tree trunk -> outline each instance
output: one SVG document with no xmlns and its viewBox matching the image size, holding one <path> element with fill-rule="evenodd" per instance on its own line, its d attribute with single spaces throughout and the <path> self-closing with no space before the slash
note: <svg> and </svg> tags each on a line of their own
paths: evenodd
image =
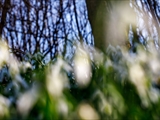
<svg viewBox="0 0 160 120">
<path fill-rule="evenodd" d="M 10 7 L 10 0 L 5 0 L 4 4 L 0 7 L 2 7 L 2 13 L 0 25 L 0 38 L 2 36 L 3 28 L 5 24 L 6 20 L 7 13 Z"/>
<path fill-rule="evenodd" d="M 129 2 L 131 1 L 122 1 L 104 0 L 86 0 L 86 3 L 88 11 L 88 18 L 90 22 L 95 43 L 95 47 L 96 47 L 104 51 L 109 44 L 116 46 L 117 45 L 121 45 L 127 41 L 128 40 L 128 36 L 125 34 L 129 32 L 128 29 L 130 24 L 132 24 L 134 28 L 134 26 L 136 26 L 135 12 L 133 10 L 129 5 Z"/>
<path fill-rule="evenodd" d="M 107 10 L 106 3 L 104 0 L 86 0 L 86 2 L 88 13 L 88 18 L 90 22 L 92 30 L 93 35 L 94 37 L 95 47 L 96 47 L 102 50 L 105 50 L 105 23 Z"/>
</svg>

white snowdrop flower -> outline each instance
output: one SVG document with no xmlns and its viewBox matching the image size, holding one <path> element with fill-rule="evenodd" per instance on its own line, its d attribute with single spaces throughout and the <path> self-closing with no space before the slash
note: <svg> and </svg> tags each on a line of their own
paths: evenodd
<svg viewBox="0 0 160 120">
<path fill-rule="evenodd" d="M 59 74 L 59 73 L 54 72 L 57 70 L 53 70 L 51 74 L 49 76 L 48 74 L 47 83 L 47 88 L 50 94 L 56 97 L 61 95 L 62 94 L 63 86 L 63 82 L 62 81 L 63 77 L 60 75 Z"/>
<path fill-rule="evenodd" d="M 1 95 L 0 96 L 0 118 L 7 117 L 5 116 L 9 115 L 9 111 L 8 106 L 9 108 L 10 103 L 8 99 Z"/>
<path fill-rule="evenodd" d="M 0 68 L 3 64 L 3 63 L 8 61 L 9 59 L 9 53 L 7 44 L 4 42 L 0 41 Z"/>
<path fill-rule="evenodd" d="M 37 89 L 35 88 L 33 89 L 32 89 L 26 92 L 19 97 L 17 103 L 17 109 L 19 113 L 25 116 L 28 115 L 28 114 L 36 102 L 38 97 Z"/>
<path fill-rule="evenodd" d="M 160 63 L 158 59 L 152 59 L 149 61 L 149 65 L 153 73 L 158 73 L 159 75 L 160 67 Z"/>
<path fill-rule="evenodd" d="M 26 71 L 29 67 L 31 70 L 32 66 L 29 62 L 21 62 L 20 66 L 22 70 L 22 71 L 26 72 Z"/>
<path fill-rule="evenodd" d="M 103 64 L 104 58 L 104 54 L 97 49 L 95 48 L 91 48 L 90 56 L 91 60 L 95 62 L 97 65 Z"/>
<path fill-rule="evenodd" d="M 130 70 L 129 71 L 131 79 L 131 81 L 135 84 L 139 83 L 140 82 L 144 79 L 145 79 L 144 76 L 145 75 L 143 70 L 139 64 L 135 64 L 131 66 L 130 65 Z"/>
<path fill-rule="evenodd" d="M 77 49 L 74 60 L 74 69 L 76 80 L 79 86 L 81 87 L 85 87 L 90 83 L 91 73 L 91 69 L 90 60 L 88 55 L 84 48 L 83 49 L 80 45 Z"/>
<path fill-rule="evenodd" d="M 150 88 L 152 89 L 149 91 L 149 96 L 150 100 L 154 103 L 158 102 L 158 101 L 160 98 L 160 96 L 159 91 L 154 88 Z"/>
<path fill-rule="evenodd" d="M 17 60 L 12 56 L 11 55 L 9 59 L 10 59 L 8 62 L 10 71 L 12 75 L 20 74 L 19 73 L 19 64 L 18 60 Z"/>
<path fill-rule="evenodd" d="M 90 105 L 86 103 L 82 103 L 82 105 L 81 103 L 78 110 L 78 114 L 81 119 L 86 120 L 94 120 L 92 119 L 98 120 L 99 118 L 98 114 L 97 113 L 94 108 Z"/>
<path fill-rule="evenodd" d="M 147 84 L 148 82 L 146 78 L 145 79 L 145 75 L 144 71 L 141 66 L 137 63 L 136 63 L 130 66 L 130 68 L 129 73 L 131 82 L 136 86 L 137 90 L 141 97 L 141 98 L 145 98 L 147 95 L 147 90 L 148 88 Z"/>
<path fill-rule="evenodd" d="M 57 97 L 61 96 L 64 86 L 67 84 L 67 79 L 65 75 L 61 72 L 62 67 L 64 67 L 64 60 L 63 62 L 60 58 L 59 60 L 58 58 L 57 63 L 54 63 L 56 64 L 52 66 L 50 70 L 48 75 L 47 76 L 46 84 L 47 86 L 48 91 L 52 96 Z M 69 69 L 66 67 L 65 65 L 66 69 Z"/>
<path fill-rule="evenodd" d="M 60 113 L 65 116 L 68 114 L 68 107 L 65 101 L 61 99 L 58 101 L 58 106 L 57 106 Z"/>
<path fill-rule="evenodd" d="M 24 62 L 25 68 L 31 68 L 32 67 L 30 63 L 29 62 L 25 62 L 25 64 Z"/>
</svg>

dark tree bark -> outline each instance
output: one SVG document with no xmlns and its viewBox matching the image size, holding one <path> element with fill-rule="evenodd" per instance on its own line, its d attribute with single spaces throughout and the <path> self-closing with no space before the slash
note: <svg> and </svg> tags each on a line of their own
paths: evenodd
<svg viewBox="0 0 160 120">
<path fill-rule="evenodd" d="M 0 36 L 2 36 L 3 28 L 5 24 L 6 20 L 7 13 L 10 7 L 10 0 L 5 0 L 3 5 L 0 3 L 2 7 L 2 13 L 0 25 Z"/>
<path fill-rule="evenodd" d="M 94 38 L 95 46 L 100 49 L 103 50 L 105 50 L 106 45 L 104 44 L 106 44 L 105 41 L 105 28 L 107 11 L 107 6 L 108 8 L 107 3 L 109 3 L 104 0 L 86 0 L 86 2 L 88 13 L 88 18 L 90 22 L 92 30 L 92 31 Z"/>
</svg>

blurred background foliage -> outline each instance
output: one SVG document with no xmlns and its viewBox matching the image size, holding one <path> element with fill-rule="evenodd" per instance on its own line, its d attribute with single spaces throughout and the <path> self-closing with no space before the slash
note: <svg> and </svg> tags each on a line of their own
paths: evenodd
<svg viewBox="0 0 160 120">
<path fill-rule="evenodd" d="M 102 0 L 29 0 L 0 0 L 0 35 L 2 39 L 0 41 L 0 119 L 36 119 L 40 120 L 59 119 L 138 119 L 160 119 L 160 75 L 159 32 L 159 8 L 160 4 L 158 0 L 136 0 L 124 1 Z"/>
</svg>

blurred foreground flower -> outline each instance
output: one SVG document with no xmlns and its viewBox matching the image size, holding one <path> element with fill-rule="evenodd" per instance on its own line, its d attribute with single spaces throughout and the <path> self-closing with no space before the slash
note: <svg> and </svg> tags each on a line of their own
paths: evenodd
<svg viewBox="0 0 160 120">
<path fill-rule="evenodd" d="M 8 116 L 9 114 L 9 108 L 8 108 L 10 103 L 8 99 L 1 95 L 0 96 L 0 117 L 1 119 Z"/>
<path fill-rule="evenodd" d="M 98 120 L 99 118 L 99 116 L 95 109 L 90 105 L 86 103 L 82 103 L 82 105 L 81 103 L 78 109 L 78 113 L 79 117 L 83 120 Z"/>
<path fill-rule="evenodd" d="M 58 102 L 57 107 L 58 111 L 61 115 L 66 116 L 68 115 L 69 109 L 67 104 L 65 100 L 61 99 L 59 99 Z"/>
<path fill-rule="evenodd" d="M 139 94 L 141 99 L 142 99 L 143 104 L 146 106 L 148 106 L 147 98 L 147 94 L 148 88 L 149 87 L 148 84 L 149 84 L 148 82 L 144 71 L 140 65 L 141 64 L 136 63 L 135 64 L 130 66 L 130 68 L 129 72 L 131 81 L 135 86 Z"/>
<path fill-rule="evenodd" d="M 87 52 L 86 53 L 87 49 L 86 49 L 82 46 L 78 46 L 75 56 L 74 61 L 74 69 L 76 80 L 77 82 L 80 87 L 84 87 L 88 86 L 89 82 L 90 84 L 90 79 L 92 74 L 91 72 L 91 68 L 89 56 Z"/>
<path fill-rule="evenodd" d="M 48 91 L 52 96 L 57 97 L 61 96 L 63 89 L 65 86 L 66 84 L 67 86 L 67 77 L 64 73 L 63 75 L 62 69 L 67 70 L 65 71 L 70 71 L 71 69 L 68 64 L 63 61 L 62 59 L 58 59 L 56 63 L 50 68 L 52 69 L 49 69 L 47 77 L 47 79 L 46 83 Z"/>
<path fill-rule="evenodd" d="M 28 62 L 22 62 L 20 63 L 21 69 L 24 73 L 25 73 L 27 69 L 32 69 L 32 65 Z"/>
<path fill-rule="evenodd" d="M 27 116 L 30 111 L 36 102 L 38 98 L 38 93 L 36 88 L 32 88 L 32 89 L 26 92 L 20 96 L 17 102 L 17 106 L 18 112 L 22 115 Z"/>
</svg>

